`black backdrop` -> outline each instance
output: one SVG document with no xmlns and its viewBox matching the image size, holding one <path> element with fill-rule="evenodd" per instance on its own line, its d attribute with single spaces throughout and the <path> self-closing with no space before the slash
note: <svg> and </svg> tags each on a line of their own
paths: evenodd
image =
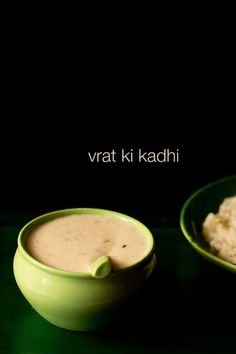
<svg viewBox="0 0 236 354">
<path fill-rule="evenodd" d="M 178 217 L 182 204 L 191 193 L 208 182 L 235 173 L 235 136 L 232 124 L 235 114 L 234 101 L 231 85 L 232 78 L 230 56 L 224 40 L 224 56 L 219 54 L 219 36 L 217 42 L 199 41 L 194 30 L 188 37 L 188 31 L 177 34 L 165 27 L 165 35 L 147 30 L 148 36 L 141 33 L 138 26 L 132 27 L 116 21 L 106 26 L 102 20 L 95 23 L 86 16 L 87 22 L 77 18 L 72 10 L 66 9 L 67 16 L 61 9 L 57 15 L 53 9 L 27 8 L 23 0 L 9 3 L 4 70 L 5 74 L 1 126 L 1 212 L 34 212 L 39 213 L 61 208 L 74 207 L 98 207 L 112 209 L 138 216 L 149 216 L 154 220 L 156 215 L 163 217 Z M 167 148 L 174 150 L 179 149 L 179 163 L 99 163 L 90 163 L 87 152 L 115 150 L 118 154 L 121 148 L 157 152 Z"/>
<path fill-rule="evenodd" d="M 31 211 L 40 212 L 69 207 L 98 207 L 112 209 L 137 215 L 164 216 L 178 216 L 182 205 L 186 198 L 199 187 L 216 179 L 235 173 L 234 158 L 234 142 L 229 134 L 229 140 L 223 140 L 222 135 L 227 134 L 223 129 L 205 130 L 200 122 L 201 129 L 197 129 L 197 135 L 193 135 L 186 125 L 178 120 L 177 125 L 171 130 L 171 122 L 164 125 L 157 124 L 162 114 L 157 109 L 155 118 L 151 119 L 144 113 L 134 119 L 130 117 L 115 118 L 121 125 L 119 129 L 113 127 L 115 112 L 109 115 L 108 123 L 102 124 L 98 112 L 96 125 L 91 118 L 86 124 L 80 122 L 84 119 L 83 112 L 77 113 L 76 122 L 69 116 L 61 116 L 62 121 L 50 117 L 40 120 L 32 115 L 31 122 L 24 122 L 20 117 L 16 127 L 14 122 L 4 125 L 2 142 L 1 205 L 1 211 L 12 212 Z M 175 152 L 179 149 L 179 162 L 159 163 L 139 163 L 136 159 L 130 163 L 126 162 L 122 163 L 119 159 L 121 149 L 128 151 L 133 149 L 135 159 L 139 150 L 157 152 L 167 148 Z M 100 151 L 111 152 L 113 149 L 117 155 L 117 162 L 90 162 L 88 154 Z M 131 124 L 131 129 L 126 128 L 126 124 Z M 194 124 L 193 117 L 190 126 Z M 190 138 L 185 137 L 190 134 Z"/>
</svg>

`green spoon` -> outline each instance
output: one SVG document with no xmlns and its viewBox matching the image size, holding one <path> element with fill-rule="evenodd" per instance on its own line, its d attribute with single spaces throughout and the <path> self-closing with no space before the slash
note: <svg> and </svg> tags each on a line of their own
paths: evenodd
<svg viewBox="0 0 236 354">
<path fill-rule="evenodd" d="M 109 256 L 104 255 L 102 256 L 101 256 L 94 261 L 91 266 L 91 275 L 96 278 L 103 278 L 105 277 L 110 273 L 111 269 L 111 260 Z"/>
</svg>

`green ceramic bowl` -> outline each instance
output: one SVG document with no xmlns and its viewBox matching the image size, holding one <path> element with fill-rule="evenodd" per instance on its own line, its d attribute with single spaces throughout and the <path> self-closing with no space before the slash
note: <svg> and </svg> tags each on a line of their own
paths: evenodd
<svg viewBox="0 0 236 354">
<path fill-rule="evenodd" d="M 185 203 L 182 208 L 180 218 L 180 226 L 185 237 L 195 250 L 208 260 L 230 271 L 236 272 L 236 265 L 224 260 L 216 255 L 212 253 L 208 245 L 204 240 L 202 233 L 202 224 L 209 212 L 213 212 L 216 213 L 224 198 L 236 195 L 236 176 L 232 176 L 214 182 L 209 184 L 195 192 Z"/>
<path fill-rule="evenodd" d="M 155 266 L 154 243 L 151 232 L 140 222 L 126 215 L 111 211 L 100 209 L 77 208 L 79 209 L 69 209 L 52 212 L 41 216 L 29 222 L 20 232 L 18 238 L 18 247 L 15 254 L 13 267 L 14 271 L 14 275 L 19 288 L 25 297 L 35 310 L 43 317 L 51 323 L 63 328 L 73 330 L 88 331 L 98 329 L 110 323 L 123 305 L 143 286 L 153 271 Z M 25 241 L 30 231 L 40 224 L 55 218 L 74 214 L 97 214 L 110 215 L 123 220 L 127 220 L 135 224 L 149 240 L 149 250 L 145 257 L 135 264 L 124 269 L 109 274 L 104 278 L 100 279 L 94 278 L 91 274 L 87 273 L 72 272 L 59 270 L 45 265 L 36 260 L 29 255 L 25 246 Z"/>
</svg>

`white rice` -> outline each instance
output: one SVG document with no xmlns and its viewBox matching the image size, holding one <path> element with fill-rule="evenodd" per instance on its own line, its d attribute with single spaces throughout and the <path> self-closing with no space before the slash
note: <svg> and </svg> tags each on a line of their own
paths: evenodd
<svg viewBox="0 0 236 354">
<path fill-rule="evenodd" d="M 233 197 L 225 198 L 223 202 L 219 208 L 218 213 L 209 213 L 206 218 L 203 224 L 203 234 L 206 240 L 209 244 L 212 251 L 220 257 L 232 263 L 236 264 L 236 196 Z"/>
</svg>

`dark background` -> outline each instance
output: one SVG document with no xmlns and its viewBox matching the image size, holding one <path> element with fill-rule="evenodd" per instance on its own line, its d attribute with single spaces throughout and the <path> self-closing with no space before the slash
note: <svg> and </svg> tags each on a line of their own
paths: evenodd
<svg viewBox="0 0 236 354">
<path fill-rule="evenodd" d="M 235 19 L 231 22 L 229 8 L 225 17 L 221 3 L 218 14 L 214 3 L 210 9 L 194 4 L 192 10 L 185 4 L 166 4 L 166 9 L 135 4 L 129 5 L 88 4 L 86 9 L 64 4 L 27 3 L 19 1 L 8 1 L 7 23 L 1 49 L 2 57 L 0 142 L 1 160 L 0 180 L 1 266 L 1 303 L 3 308 L 0 348 L 4 353 L 41 350 L 46 353 L 65 352 L 69 346 L 85 352 L 161 353 L 235 353 L 235 326 L 227 325 L 234 314 L 235 275 L 208 262 L 191 249 L 181 233 L 179 226 L 179 213 L 184 202 L 196 189 L 216 179 L 235 174 L 235 68 L 233 26 Z M 111 327 L 108 332 L 89 334 L 64 331 L 50 325 L 34 312 L 17 291 L 12 271 L 12 261 L 16 246 L 16 237 L 21 227 L 35 215 L 56 209 L 71 207 L 97 207 L 117 210 L 138 218 L 146 224 L 157 238 L 157 271 L 147 290 L 134 305 L 133 310 L 121 326 Z M 123 148 L 158 152 L 165 148 L 180 150 L 179 164 L 91 164 L 87 152 L 119 150 Z"/>
<path fill-rule="evenodd" d="M 181 207 L 188 196 L 198 188 L 216 179 L 235 173 L 235 136 L 232 124 L 235 111 L 232 89 L 232 59 L 231 47 L 222 36 L 211 36 L 209 32 L 200 31 L 198 23 L 191 25 L 191 19 L 185 26 L 171 27 L 153 19 L 145 22 L 128 10 L 120 17 L 122 8 L 112 12 L 110 17 L 96 13 L 96 9 L 46 8 L 35 6 L 31 8 L 22 1 L 9 2 L 4 71 L 6 75 L 3 94 L 1 140 L 1 212 L 30 212 L 39 213 L 61 208 L 74 207 L 96 207 L 112 209 L 139 217 L 162 218 L 178 218 Z M 180 150 L 180 163 L 150 164 L 91 163 L 88 158 L 88 151 L 118 151 L 122 148 L 157 152 L 166 148 Z"/>
</svg>

